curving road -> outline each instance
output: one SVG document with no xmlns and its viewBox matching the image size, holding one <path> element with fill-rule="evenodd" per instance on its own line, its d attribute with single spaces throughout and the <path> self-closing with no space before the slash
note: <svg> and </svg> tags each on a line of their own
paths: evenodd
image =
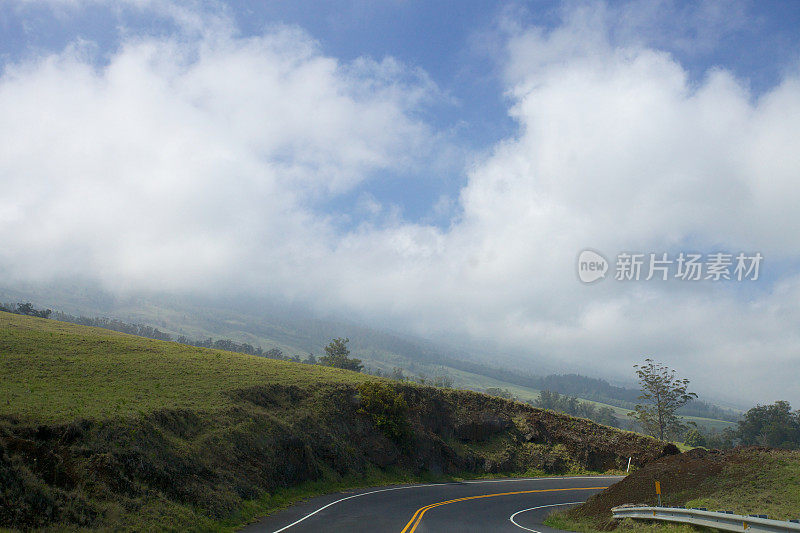
<svg viewBox="0 0 800 533">
<path fill-rule="evenodd" d="M 437 484 L 402 485 L 358 490 L 313 498 L 248 526 L 242 530 L 249 533 L 363 532 L 421 533 L 442 532 L 497 532 L 520 533 L 527 531 L 545 533 L 557 531 L 542 525 L 544 518 L 555 509 L 563 508 L 585 501 L 588 497 L 619 480 L 620 476 L 578 476 L 541 478 L 482 480 Z"/>
</svg>

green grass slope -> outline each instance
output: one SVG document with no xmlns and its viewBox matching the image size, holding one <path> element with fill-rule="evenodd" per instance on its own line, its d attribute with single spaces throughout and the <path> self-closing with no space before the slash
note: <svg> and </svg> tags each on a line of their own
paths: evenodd
<svg viewBox="0 0 800 533">
<path fill-rule="evenodd" d="M 160 297 L 141 297 L 121 298 L 106 294 L 60 287 L 51 287 L 43 292 L 31 288 L 21 291 L 1 286 L 4 301 L 26 301 L 30 299 L 40 303 L 39 307 L 49 307 L 87 316 L 109 315 L 130 322 L 148 324 L 176 337 L 184 335 L 194 339 L 209 338 L 223 338 L 268 348 L 280 348 L 286 355 L 297 354 L 305 357 L 310 351 L 319 355 L 331 338 L 344 335 L 351 339 L 350 348 L 368 367 L 388 372 L 395 367 L 401 367 L 407 375 L 450 376 L 456 387 L 479 391 L 492 387 L 507 389 L 522 401 L 535 400 L 539 395 L 537 388 L 509 382 L 477 371 L 487 363 L 487 354 L 470 346 L 438 345 L 425 340 L 386 332 L 338 320 L 315 318 L 306 311 L 279 306 L 249 305 L 242 301 L 233 306 L 220 302 L 197 302 L 187 299 Z M 518 369 L 524 373 L 558 372 L 556 368 L 545 369 L 537 358 L 526 358 L 523 362 L 494 352 L 489 358 L 491 366 Z M 718 430 L 736 425 L 731 422 L 706 418 L 684 417 L 702 428 Z M 628 409 L 592 400 L 599 407 L 611 407 L 621 420 L 627 420 Z"/>
<path fill-rule="evenodd" d="M 0 312 L 0 413 L 31 423 L 67 422 L 78 419 L 100 419 L 147 414 L 159 409 L 218 410 L 228 408 L 234 403 L 226 392 L 268 382 L 273 384 L 304 387 L 319 382 L 357 384 L 367 380 L 368 376 L 327 367 L 304 365 L 136 337 L 98 328 L 90 328 L 52 320 L 33 318 Z"/>
<path fill-rule="evenodd" d="M 653 439 L 476 393 L 392 382 L 357 373 L 184 346 L 53 321 L 0 313 L 0 528 L 62 530 L 99 529 L 142 531 L 175 530 L 217 531 L 231 529 L 304 495 L 358 485 L 444 477 L 605 471 L 623 468 L 629 456 L 639 466 L 676 451 Z"/>
<path fill-rule="evenodd" d="M 0 412 L 23 416 L 34 414 L 42 420 L 50 422 L 69 418 L 102 417 L 141 413 L 157 407 L 207 408 L 212 401 L 218 406 L 230 405 L 230 401 L 218 389 L 241 387 L 267 378 L 277 383 L 302 385 L 320 379 L 356 383 L 365 378 L 322 367 L 300 368 L 288 363 L 254 358 L 239 354 L 201 349 L 173 343 L 168 347 L 150 339 L 135 338 L 98 328 L 84 328 L 57 321 L 39 319 L 35 326 L 16 315 L 0 313 L 3 340 L 9 348 L 9 357 L 3 365 L 5 385 L 0 392 Z M 368 350 L 354 353 L 369 365 L 388 371 L 394 366 L 411 367 L 430 376 L 445 374 L 452 377 L 456 388 L 481 390 L 491 387 L 507 389 L 521 401 L 534 401 L 541 391 L 450 367 L 409 360 L 399 355 Z M 45 380 L 29 379 L 32 373 L 23 371 L 26 360 L 14 346 L 22 341 L 27 349 L 36 351 L 39 363 L 54 371 Z M 107 366 L 124 363 L 128 371 L 136 374 L 138 384 L 128 380 L 118 383 L 103 378 L 114 374 Z M 703 427 L 724 428 L 735 424 L 724 421 L 685 417 Z M 226 333 L 237 339 L 269 345 L 276 344 L 268 339 L 250 337 L 234 329 Z M 591 401 L 599 407 L 611 407 L 620 420 L 626 420 L 629 410 Z M 111 386 L 114 397 L 112 403 L 105 400 Z M 72 397 L 65 396 L 64 390 L 75 391 Z M 81 387 L 73 387 L 75 380 L 80 381 Z M 212 335 L 203 331 L 195 336 Z M 159 346 L 156 358 L 153 346 Z"/>
</svg>

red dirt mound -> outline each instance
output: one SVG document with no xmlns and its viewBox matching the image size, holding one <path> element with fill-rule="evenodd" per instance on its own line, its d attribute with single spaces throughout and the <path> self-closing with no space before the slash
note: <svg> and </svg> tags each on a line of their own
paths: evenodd
<svg viewBox="0 0 800 533">
<path fill-rule="evenodd" d="M 682 454 L 663 457 L 646 465 L 601 493 L 593 496 L 583 505 L 572 510 L 568 514 L 575 518 L 588 517 L 596 519 L 611 519 L 610 508 L 627 503 L 653 505 L 657 504 L 657 496 L 655 492 L 655 481 L 659 481 L 662 489 L 662 505 L 682 505 L 687 501 L 701 496 L 700 487 L 705 480 L 719 475 L 725 466 L 734 463 L 747 461 L 753 448 L 740 448 L 723 452 L 716 450 L 695 449 Z"/>
</svg>

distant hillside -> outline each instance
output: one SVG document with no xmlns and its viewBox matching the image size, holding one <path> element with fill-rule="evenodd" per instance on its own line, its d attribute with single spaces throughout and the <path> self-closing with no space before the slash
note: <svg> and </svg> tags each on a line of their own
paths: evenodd
<svg viewBox="0 0 800 533">
<path fill-rule="evenodd" d="M 170 339 L 201 346 L 261 354 L 270 350 L 279 350 L 285 355 L 305 359 L 310 354 L 320 354 L 331 338 L 342 336 L 351 338 L 350 348 L 369 368 L 387 373 L 398 367 L 410 376 L 448 376 L 456 386 L 476 390 L 495 388 L 507 389 L 523 401 L 534 401 L 542 390 L 548 390 L 613 407 L 620 424 L 628 424 L 626 412 L 634 407 L 639 390 L 610 385 L 607 381 L 573 374 L 538 375 L 508 358 L 492 357 L 492 364 L 481 361 L 482 354 L 435 344 L 425 340 L 381 331 L 348 322 L 312 317 L 306 311 L 288 306 L 272 306 L 239 300 L 217 303 L 220 307 L 212 307 L 185 299 L 153 298 L 133 298 L 117 300 L 109 296 L 89 294 L 83 298 L 77 298 L 70 292 L 59 297 L 73 314 L 54 313 L 54 317 L 82 324 L 95 325 L 158 339 Z M 699 401 L 694 401 L 680 409 L 679 414 L 690 417 L 702 427 L 720 429 L 739 419 L 740 413 Z M 99 316 L 92 309 L 113 311 L 111 318 Z M 125 326 L 136 325 L 141 333 Z"/>
<path fill-rule="evenodd" d="M 621 469 L 630 456 L 640 466 L 676 449 L 655 440 L 483 394 L 393 382 L 343 370 L 199 348 L 49 320 L 0 312 L 0 481 L 0 527 L 18 528 L 167 530 L 232 528 L 304 495 L 357 485 L 457 475 L 569 473 Z"/>
</svg>

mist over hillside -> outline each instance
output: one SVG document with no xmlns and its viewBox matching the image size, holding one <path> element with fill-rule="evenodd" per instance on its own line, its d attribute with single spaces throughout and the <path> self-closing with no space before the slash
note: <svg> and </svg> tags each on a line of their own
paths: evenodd
<svg viewBox="0 0 800 533">
<path fill-rule="evenodd" d="M 121 294 L 69 285 L 37 286 L 30 285 L 23 290 L 0 288 L 0 301 L 35 301 L 39 306 L 48 307 L 75 315 L 107 316 L 131 322 L 147 323 L 170 333 L 192 337 L 219 336 L 305 354 L 320 353 L 331 338 L 339 336 L 350 337 L 354 350 L 361 354 L 379 356 L 385 353 L 392 353 L 419 362 L 440 363 L 451 359 L 474 363 L 491 362 L 528 373 L 543 374 L 571 370 L 545 358 L 528 354 L 512 354 L 473 345 L 427 339 L 413 335 L 370 326 L 349 317 L 320 313 L 300 304 L 242 296 L 205 298 L 196 296 L 149 293 Z"/>
<path fill-rule="evenodd" d="M 204 299 L 198 297 L 157 294 L 116 295 L 105 291 L 61 287 L 27 287 L 27 292 L 0 288 L 0 302 L 36 300 L 39 307 L 48 307 L 58 312 L 53 317 L 74 322 L 80 317 L 90 319 L 79 323 L 108 327 L 91 319 L 105 318 L 157 328 L 172 340 L 186 338 L 195 344 L 199 341 L 228 340 L 249 345 L 262 351 L 277 350 L 285 356 L 300 359 L 324 353 L 323 348 L 334 337 L 349 337 L 351 350 L 374 371 L 387 373 L 398 367 L 408 376 L 447 376 L 459 386 L 480 390 L 496 387 L 498 383 L 517 385 L 533 391 L 547 390 L 625 409 L 633 409 L 640 393 L 636 383 L 628 376 L 588 377 L 570 365 L 561 366 L 544 358 L 521 354 L 515 356 L 496 351 L 486 351 L 474 346 L 460 347 L 444 341 L 437 342 L 407 334 L 382 330 L 337 317 L 326 316 L 296 304 L 269 302 L 247 297 Z M 681 409 L 681 414 L 731 421 L 738 419 L 737 411 L 729 410 L 730 405 L 705 396 Z M 533 397 L 521 398 L 532 402 Z"/>
</svg>

